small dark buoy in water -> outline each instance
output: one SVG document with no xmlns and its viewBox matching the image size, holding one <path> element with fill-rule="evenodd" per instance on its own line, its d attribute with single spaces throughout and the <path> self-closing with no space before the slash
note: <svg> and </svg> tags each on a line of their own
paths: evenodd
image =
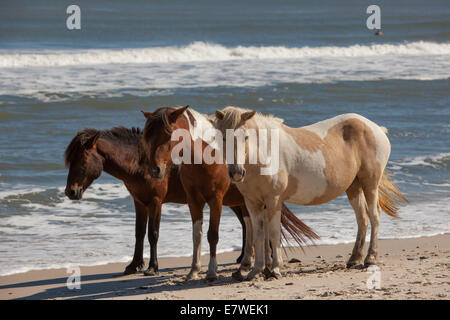
<svg viewBox="0 0 450 320">
<path fill-rule="evenodd" d="M 382 29 L 378 30 L 377 30 L 375 34 L 376 36 L 380 36 L 384 34 L 383 33 L 381 30 Z"/>
</svg>

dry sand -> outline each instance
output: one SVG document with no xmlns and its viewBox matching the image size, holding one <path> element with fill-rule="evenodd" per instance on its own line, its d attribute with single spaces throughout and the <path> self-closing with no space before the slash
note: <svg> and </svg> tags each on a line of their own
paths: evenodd
<svg viewBox="0 0 450 320">
<path fill-rule="evenodd" d="M 304 253 L 298 249 L 288 251 L 285 266 L 282 270 L 283 278 L 266 280 L 261 277 L 250 282 L 236 282 L 230 275 L 238 266 L 235 262 L 238 252 L 232 252 L 219 255 L 218 280 L 210 284 L 202 280 L 185 281 L 184 276 L 189 272 L 190 258 L 160 258 L 160 274 L 153 277 L 146 277 L 141 273 L 125 276 L 121 275 L 126 265 L 121 263 L 81 268 L 81 289 L 69 290 L 66 285 L 68 275 L 65 269 L 40 270 L 0 277 L 0 299 L 195 299 L 363 299 L 450 299 L 450 234 L 437 236 L 396 240 L 379 240 L 379 246 L 381 289 L 368 289 L 366 283 L 371 274 L 366 270 L 345 269 L 345 263 L 351 252 L 352 244 L 306 247 Z M 202 258 L 205 272 L 208 255 Z M 287 262 L 293 258 L 301 262 Z"/>
</svg>

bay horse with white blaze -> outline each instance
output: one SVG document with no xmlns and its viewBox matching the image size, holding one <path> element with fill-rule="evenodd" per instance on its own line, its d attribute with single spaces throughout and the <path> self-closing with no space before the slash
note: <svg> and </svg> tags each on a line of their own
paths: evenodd
<svg viewBox="0 0 450 320">
<path fill-rule="evenodd" d="M 258 137 L 263 133 L 268 135 L 267 141 L 271 140 L 272 135 L 278 136 L 278 150 L 270 150 L 278 153 L 278 166 L 276 171 L 269 175 L 261 174 L 261 169 L 266 166 L 258 160 L 255 164 L 249 163 L 249 150 L 258 150 L 261 145 L 250 145 L 250 138 L 245 141 L 245 160 L 243 164 L 228 163 L 229 173 L 246 200 L 247 207 L 250 212 L 255 242 L 255 264 L 253 269 L 247 276 L 248 280 L 254 277 L 265 267 L 264 245 L 267 235 L 273 248 L 279 248 L 280 238 L 280 210 L 283 202 L 305 205 L 318 205 L 330 201 L 345 192 L 355 212 L 358 228 L 356 240 L 352 254 L 347 264 L 348 267 L 377 264 L 377 242 L 380 213 L 380 208 L 392 217 L 397 217 L 397 202 L 406 200 L 391 182 L 385 171 L 391 148 L 385 129 L 357 114 L 345 114 L 300 128 L 292 128 L 284 125 L 282 119 L 263 115 L 254 111 L 233 107 L 228 107 L 216 112 L 215 127 L 225 134 L 227 129 L 241 129 L 248 134 L 253 129 Z M 279 268 L 282 262 L 279 250 L 273 249 L 273 274 L 281 276 Z M 369 220 L 371 224 L 371 236 L 369 249 L 365 260 L 362 252 Z M 224 155 L 230 151 L 224 150 Z"/>
<path fill-rule="evenodd" d="M 184 188 L 191 214 L 193 227 L 193 239 L 194 247 L 192 269 L 186 278 L 191 279 L 196 278 L 201 267 L 200 260 L 203 215 L 203 210 L 206 203 L 210 206 L 210 220 L 208 232 L 208 240 L 210 247 L 210 261 L 206 280 L 216 280 L 217 263 L 216 258 L 216 248 L 219 238 L 218 234 L 222 205 L 245 205 L 244 199 L 234 184 L 231 184 L 226 164 L 214 163 L 205 163 L 202 154 L 210 145 L 202 139 L 202 135 L 197 135 L 196 129 L 207 130 L 213 128 L 209 118 L 187 107 L 175 108 L 160 108 L 154 112 L 142 112 L 147 119 L 144 130 L 142 144 L 147 155 L 149 173 L 156 179 L 160 179 L 173 166 L 172 151 L 179 142 L 172 139 L 172 134 L 180 128 L 189 135 L 187 143 L 189 150 L 184 156 L 190 160 L 180 164 L 180 179 Z M 286 207 L 281 204 L 280 211 L 280 217 L 287 230 L 300 245 L 305 238 L 312 239 L 319 238 L 311 229 L 302 222 Z M 248 270 L 251 266 L 251 258 L 253 249 L 251 235 L 252 228 L 250 218 L 244 216 L 244 221 L 246 225 L 248 243 L 241 264 L 240 270 Z M 236 191 L 229 196 L 231 188 Z M 200 146 L 199 151 L 196 145 Z"/>
</svg>

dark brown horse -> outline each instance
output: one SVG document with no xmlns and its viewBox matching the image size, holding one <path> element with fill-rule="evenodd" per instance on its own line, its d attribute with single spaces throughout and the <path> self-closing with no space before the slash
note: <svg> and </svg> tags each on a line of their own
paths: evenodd
<svg viewBox="0 0 450 320">
<path fill-rule="evenodd" d="M 216 257 L 216 248 L 218 240 L 218 234 L 222 205 L 233 206 L 244 205 L 244 198 L 237 189 L 230 181 L 226 164 L 214 163 L 206 164 L 198 150 L 202 153 L 209 145 L 200 138 L 193 136 L 193 127 L 205 129 L 212 125 L 206 117 L 192 110 L 187 110 L 188 106 L 177 109 L 171 108 L 160 108 L 153 113 L 149 112 L 142 112 L 147 119 L 144 130 L 142 144 L 144 150 L 147 156 L 148 171 L 154 179 L 162 179 L 173 166 L 172 152 L 174 148 L 180 141 L 171 135 L 179 128 L 188 133 L 187 142 L 189 149 L 187 157 L 189 163 L 183 162 L 180 167 L 180 179 L 184 188 L 192 219 L 194 250 L 192 268 L 187 278 L 191 279 L 197 277 L 201 267 L 200 259 L 203 215 L 203 209 L 206 203 L 210 206 L 210 220 L 208 232 L 208 240 L 210 247 L 210 261 L 207 276 L 208 281 L 216 279 L 217 262 Z M 318 237 L 312 230 L 293 215 L 287 207 L 283 206 L 282 216 L 289 217 L 289 221 L 293 221 L 292 228 L 288 231 L 301 243 L 304 238 L 317 239 Z M 246 261 L 248 255 L 244 255 L 241 265 L 241 269 L 247 269 L 251 261 Z M 251 223 L 249 217 L 244 217 L 247 229 L 251 231 Z M 230 189 L 234 189 L 238 192 L 234 192 L 231 197 L 226 191 Z M 254 250 L 250 240 L 249 250 Z M 251 234 L 247 231 L 247 240 Z M 198 144 L 201 148 L 195 148 Z M 270 255 L 267 249 L 266 254 Z"/>
<path fill-rule="evenodd" d="M 176 167 L 166 172 L 162 179 L 152 179 L 142 167 L 140 145 L 142 133 L 139 129 L 130 129 L 119 127 L 109 130 L 99 131 L 95 129 L 85 129 L 79 132 L 70 143 L 65 152 L 65 160 L 66 166 L 69 170 L 65 192 L 68 197 L 73 200 L 80 200 L 84 192 L 103 171 L 123 181 L 134 200 L 136 215 L 135 235 L 136 239 L 133 260 L 125 269 L 125 274 L 135 273 L 138 269 L 142 269 L 144 265 L 143 250 L 146 227 L 148 220 L 148 238 L 150 245 L 150 264 L 144 275 L 153 275 L 158 272 L 157 245 L 161 213 L 161 207 L 163 203 L 173 203 L 186 204 L 186 196 Z M 243 220 L 243 214 L 248 215 L 246 208 L 239 205 L 231 208 L 235 212 L 243 227 L 243 243 L 245 243 L 245 226 Z M 237 259 L 239 263 L 242 258 L 245 246 L 243 244 L 241 256 Z M 230 193 L 236 193 L 238 189 L 232 189 Z"/>
</svg>

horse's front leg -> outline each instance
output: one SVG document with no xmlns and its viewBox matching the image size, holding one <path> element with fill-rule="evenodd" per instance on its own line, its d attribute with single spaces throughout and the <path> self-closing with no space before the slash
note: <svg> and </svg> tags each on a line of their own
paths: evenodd
<svg viewBox="0 0 450 320">
<path fill-rule="evenodd" d="M 192 232 L 193 240 L 193 257 L 191 270 L 187 276 L 186 275 L 186 280 L 198 279 L 198 274 L 201 270 L 201 244 L 202 236 L 203 210 L 205 202 L 187 192 L 187 197 L 188 203 L 190 210 L 193 227 L 193 234 Z"/>
<path fill-rule="evenodd" d="M 146 230 L 147 218 L 147 211 L 145 206 L 138 201 L 134 200 L 136 216 L 135 229 L 135 249 L 133 259 L 131 263 L 125 268 L 124 274 L 133 274 L 142 269 L 144 265 L 143 252 L 144 241 Z"/>
<path fill-rule="evenodd" d="M 147 208 L 149 217 L 148 234 L 148 238 L 150 246 L 150 260 L 148 269 L 144 273 L 145 276 L 152 276 L 157 274 L 158 272 L 157 246 L 159 235 L 159 231 L 161 216 L 161 209 L 162 203 L 159 199 L 155 199 L 153 203 L 149 204 Z"/>
<path fill-rule="evenodd" d="M 222 198 L 218 197 L 208 202 L 210 209 L 210 219 L 208 232 L 207 236 L 210 248 L 210 260 L 209 264 L 208 271 L 206 278 L 207 281 L 213 281 L 217 279 L 217 265 L 216 250 L 219 237 L 219 227 L 221 215 L 222 207 Z"/>
<path fill-rule="evenodd" d="M 253 234 L 255 254 L 255 260 L 253 269 L 249 273 L 246 278 L 248 281 L 252 279 L 261 272 L 262 272 L 265 266 L 265 231 L 264 227 L 265 221 L 264 214 L 264 210 L 261 210 L 258 205 L 253 205 L 248 201 L 246 201 L 247 207 L 249 209 L 251 218 L 251 222 L 253 230 Z"/>
</svg>

